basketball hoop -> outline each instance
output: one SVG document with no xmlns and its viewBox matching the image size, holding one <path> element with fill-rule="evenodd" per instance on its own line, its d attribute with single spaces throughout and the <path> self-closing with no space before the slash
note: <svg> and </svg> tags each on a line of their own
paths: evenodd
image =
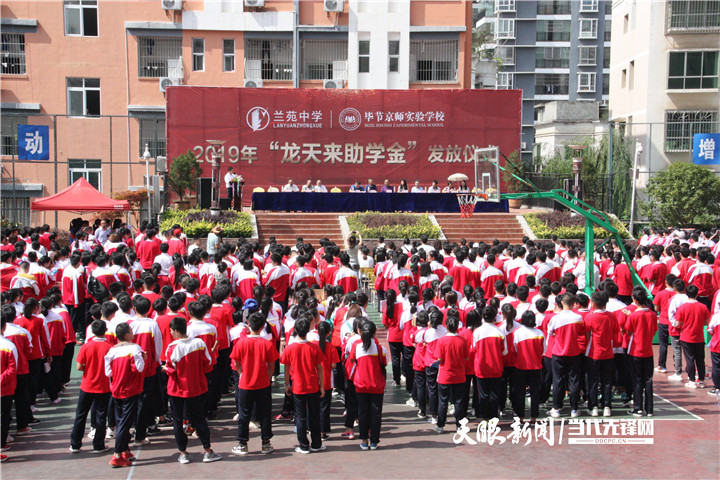
<svg viewBox="0 0 720 480">
<path fill-rule="evenodd" d="M 461 193 L 456 195 L 457 196 L 461 214 L 461 218 L 468 218 L 472 217 L 477 200 L 478 202 L 478 197 L 476 194 L 468 193 Z"/>
</svg>

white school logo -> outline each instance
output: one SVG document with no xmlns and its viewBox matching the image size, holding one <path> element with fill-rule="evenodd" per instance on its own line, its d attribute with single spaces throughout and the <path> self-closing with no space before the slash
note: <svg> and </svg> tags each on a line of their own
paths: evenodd
<svg viewBox="0 0 720 480">
<path fill-rule="evenodd" d="M 248 111 L 246 117 L 246 121 L 249 127 L 254 131 L 259 131 L 265 129 L 269 125 L 270 121 L 270 116 L 268 112 L 265 108 L 261 107 L 254 107 Z"/>
<path fill-rule="evenodd" d="M 362 121 L 362 117 L 359 111 L 353 108 L 346 108 L 342 110 L 339 116 L 339 121 L 342 128 L 348 131 L 352 131 L 358 129 Z"/>
</svg>

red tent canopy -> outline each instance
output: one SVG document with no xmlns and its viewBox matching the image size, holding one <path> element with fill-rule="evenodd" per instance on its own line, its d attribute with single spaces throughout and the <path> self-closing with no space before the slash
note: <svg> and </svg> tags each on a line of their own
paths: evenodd
<svg viewBox="0 0 720 480">
<path fill-rule="evenodd" d="M 31 210 L 38 211 L 62 211 L 83 212 L 106 211 L 126 211 L 131 209 L 128 201 L 113 199 L 101 193 L 84 178 L 82 177 L 70 186 L 54 195 L 34 200 L 31 205 Z"/>
</svg>

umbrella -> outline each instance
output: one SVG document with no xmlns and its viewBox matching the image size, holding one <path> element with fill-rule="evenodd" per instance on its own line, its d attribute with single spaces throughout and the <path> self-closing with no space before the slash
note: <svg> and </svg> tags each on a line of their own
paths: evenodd
<svg viewBox="0 0 720 480">
<path fill-rule="evenodd" d="M 448 180 L 453 182 L 458 181 L 466 181 L 468 180 L 468 176 L 464 174 L 460 173 L 456 173 L 451 175 L 448 177 Z"/>
</svg>

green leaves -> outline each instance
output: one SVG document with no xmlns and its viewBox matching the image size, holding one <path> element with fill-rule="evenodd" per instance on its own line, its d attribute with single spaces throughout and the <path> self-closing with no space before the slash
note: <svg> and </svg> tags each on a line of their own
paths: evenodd
<svg viewBox="0 0 720 480">
<path fill-rule="evenodd" d="M 580 216 L 572 216 L 567 212 L 561 212 L 553 211 L 553 212 L 538 214 L 527 214 L 523 216 L 538 239 L 550 239 L 552 235 L 556 235 L 562 239 L 583 239 L 585 230 L 585 219 Z M 617 220 L 617 218 L 611 216 L 611 224 L 619 231 L 622 238 L 629 238 L 629 234 L 622 223 Z M 608 238 L 612 235 L 608 231 L 600 227 L 594 227 L 593 230 L 595 238 Z"/>
<path fill-rule="evenodd" d="M 192 237 L 196 236 L 203 237 L 207 235 L 215 225 L 221 224 L 223 228 L 223 236 L 227 238 L 248 238 L 252 236 L 252 225 L 249 213 L 231 212 L 221 212 L 221 215 L 215 217 L 211 216 L 209 210 L 196 210 L 187 211 L 167 210 L 164 214 L 160 226 L 161 232 L 170 229 L 173 225 L 177 224 L 181 225 L 185 233 L 188 237 Z"/>
<path fill-rule="evenodd" d="M 194 191 L 196 187 L 196 182 L 202 173 L 202 169 L 191 149 L 180 155 L 173 160 L 169 169 L 167 179 L 170 189 L 178 196 L 181 201 L 184 200 L 187 191 Z"/>
<path fill-rule="evenodd" d="M 709 170 L 705 167 L 683 162 L 676 162 L 651 177 L 647 184 L 646 192 L 647 200 L 640 204 L 641 212 L 650 219 L 653 224 L 665 227 L 672 226 L 707 225 L 716 222 L 720 216 L 720 180 Z"/>
<path fill-rule="evenodd" d="M 406 238 L 416 239 L 425 234 L 430 238 L 438 238 L 440 234 L 440 228 L 432 223 L 428 215 L 420 215 L 399 213 L 363 212 L 365 213 L 356 213 L 347 217 L 348 227 L 352 230 L 357 230 L 365 238 L 377 238 L 380 236 L 390 239 L 397 239 Z"/>
</svg>

